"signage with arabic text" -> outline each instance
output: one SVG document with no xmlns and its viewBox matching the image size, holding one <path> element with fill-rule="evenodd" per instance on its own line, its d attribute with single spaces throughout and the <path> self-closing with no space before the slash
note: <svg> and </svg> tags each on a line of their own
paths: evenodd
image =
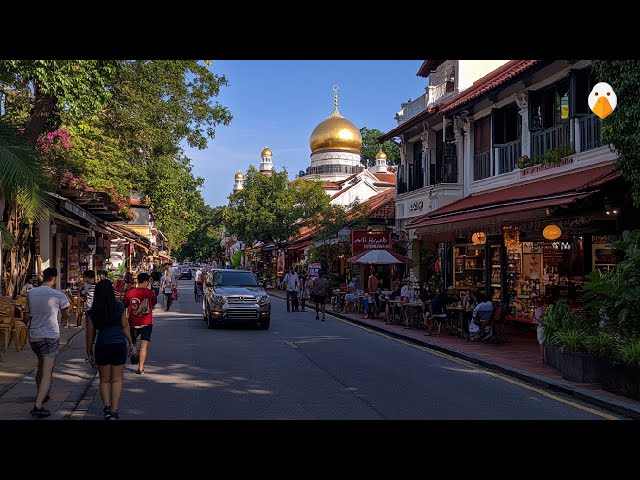
<svg viewBox="0 0 640 480">
<path fill-rule="evenodd" d="M 383 231 L 352 231 L 352 255 L 356 255 L 370 250 L 383 249 L 392 250 L 391 233 L 390 229 Z"/>
</svg>

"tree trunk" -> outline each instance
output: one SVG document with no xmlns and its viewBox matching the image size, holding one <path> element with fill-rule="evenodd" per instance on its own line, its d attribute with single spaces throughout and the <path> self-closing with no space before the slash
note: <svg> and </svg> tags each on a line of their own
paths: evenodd
<svg viewBox="0 0 640 480">
<path fill-rule="evenodd" d="M 3 271 L 5 284 L 6 294 L 11 297 L 15 297 L 20 290 L 28 273 L 32 258 L 31 248 L 33 243 L 31 238 L 32 223 L 24 223 L 20 211 L 11 207 L 9 202 L 5 207 L 5 212 L 6 224 L 12 236 L 16 242 L 16 249 L 3 252 Z"/>
<path fill-rule="evenodd" d="M 24 135 L 27 141 L 27 144 L 31 147 L 35 146 L 36 141 L 42 132 L 47 121 L 57 102 L 57 98 L 55 95 L 42 92 L 39 85 L 36 82 L 35 87 L 35 101 L 32 113 L 25 127 Z"/>
</svg>

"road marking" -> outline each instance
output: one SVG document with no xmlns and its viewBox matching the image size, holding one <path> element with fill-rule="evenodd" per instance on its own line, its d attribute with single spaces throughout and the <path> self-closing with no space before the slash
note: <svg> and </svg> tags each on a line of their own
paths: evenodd
<svg viewBox="0 0 640 480">
<path fill-rule="evenodd" d="M 481 368 L 474 364 L 465 360 L 457 358 L 405 340 L 394 337 L 389 335 L 343 319 L 327 314 L 327 316 L 351 325 L 404 344 L 425 352 L 473 369 L 502 380 L 540 394 L 548 398 L 574 407 L 600 417 L 610 420 L 620 420 L 620 418 L 571 401 L 567 400 L 538 388 L 491 371 L 486 369 Z"/>
<path fill-rule="evenodd" d="M 294 342 L 288 341 L 286 343 L 289 347 L 293 349 L 297 349 L 298 347 Z"/>
</svg>

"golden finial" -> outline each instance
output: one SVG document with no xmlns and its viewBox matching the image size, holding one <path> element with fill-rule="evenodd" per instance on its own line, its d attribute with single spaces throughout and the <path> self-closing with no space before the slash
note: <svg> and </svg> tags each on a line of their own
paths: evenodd
<svg viewBox="0 0 640 480">
<path fill-rule="evenodd" d="M 334 97 L 334 111 L 331 116 L 332 117 L 337 117 L 342 118 L 342 115 L 339 113 L 338 108 L 338 91 L 339 87 L 337 85 L 333 85 Z"/>
</svg>

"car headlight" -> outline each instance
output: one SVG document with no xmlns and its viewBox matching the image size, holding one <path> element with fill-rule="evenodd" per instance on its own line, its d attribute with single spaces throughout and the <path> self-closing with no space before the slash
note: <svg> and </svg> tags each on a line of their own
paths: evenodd
<svg viewBox="0 0 640 480">
<path fill-rule="evenodd" d="M 258 301 L 259 305 L 266 305 L 264 304 L 270 303 L 270 297 L 267 295 L 260 297 Z"/>
<path fill-rule="evenodd" d="M 227 297 L 225 296 L 219 295 L 215 295 L 213 298 L 214 303 L 219 304 L 223 304 L 227 303 Z"/>
</svg>

